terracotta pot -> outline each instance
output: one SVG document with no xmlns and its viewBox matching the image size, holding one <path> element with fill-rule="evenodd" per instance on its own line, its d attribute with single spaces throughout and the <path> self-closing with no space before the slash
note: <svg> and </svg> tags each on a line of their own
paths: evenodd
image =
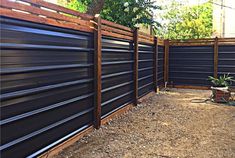
<svg viewBox="0 0 235 158">
<path fill-rule="evenodd" d="M 228 102 L 231 96 L 231 92 L 229 91 L 220 90 L 215 88 L 216 89 L 212 89 L 212 94 L 213 92 L 212 98 L 214 102 L 220 103 L 224 103 Z"/>
</svg>

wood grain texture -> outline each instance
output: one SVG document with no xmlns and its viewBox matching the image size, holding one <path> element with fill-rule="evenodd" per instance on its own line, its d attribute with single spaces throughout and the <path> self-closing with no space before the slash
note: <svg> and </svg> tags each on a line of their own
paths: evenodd
<svg viewBox="0 0 235 158">
<path fill-rule="evenodd" d="M 153 39 L 154 37 L 154 36 L 143 32 L 139 31 L 139 35 L 142 36 L 146 36 Z"/>
<path fill-rule="evenodd" d="M 101 29 L 101 18 L 99 14 L 97 14 L 96 16 L 95 14 L 94 21 L 96 22 L 94 34 L 94 87 L 95 91 L 94 104 L 95 102 L 94 111 L 94 127 L 97 129 L 99 129 L 101 124 L 101 74 L 102 68 L 101 64 L 102 56 L 101 51 L 102 47 L 101 42 L 102 42 Z"/>
<path fill-rule="evenodd" d="M 134 76 L 133 74 L 134 78 L 134 105 L 136 106 L 138 102 L 138 57 L 139 59 L 138 47 L 139 43 L 138 38 L 138 28 L 135 28 L 134 33 Z"/>
<path fill-rule="evenodd" d="M 30 14 L 14 11 L 10 9 L 5 8 L 1 8 L 1 10 L 0 15 L 21 20 L 24 20 L 32 22 L 37 22 L 37 23 L 49 25 L 54 26 L 65 28 L 77 30 L 87 32 L 93 32 L 93 29 L 89 27 L 75 24 L 73 23 L 64 22 L 60 21 L 60 22 L 54 19 L 53 19 L 46 17 L 41 17 L 36 15 Z"/>
<path fill-rule="evenodd" d="M 101 31 L 102 35 L 107 36 L 118 38 L 122 39 L 131 40 L 132 42 L 133 38 L 133 37 L 128 36 L 117 33 L 110 32 L 108 31 L 103 30 Z"/>
<path fill-rule="evenodd" d="M 52 3 L 47 2 L 43 0 L 21 0 L 19 1 L 25 2 L 39 6 L 44 7 L 49 9 L 54 10 L 58 12 L 63 12 L 61 13 L 69 14 L 75 16 L 77 16 L 79 18 L 89 20 L 93 20 L 94 16 L 92 16 L 87 14 L 81 13 L 77 11 L 66 8 Z M 2 1 L 4 0 L 0 0 Z"/>
<path fill-rule="evenodd" d="M 101 22 L 102 24 L 107 25 L 112 27 L 122 29 L 120 30 L 125 30 L 131 32 L 133 32 L 131 28 L 118 24 L 117 24 L 113 22 L 102 19 Z"/>
<path fill-rule="evenodd" d="M 213 38 L 202 38 L 200 39 L 195 39 L 179 40 L 170 40 L 170 46 L 214 46 L 214 43 L 215 39 Z M 218 38 L 218 45 L 235 45 L 235 38 Z"/>
<path fill-rule="evenodd" d="M 139 38 L 139 43 L 151 44 L 152 46 L 154 43 L 154 41 L 148 39 L 144 39 L 140 37 Z"/>
<path fill-rule="evenodd" d="M 218 76 L 218 40 L 217 36 L 214 40 L 214 77 L 217 78 Z"/>
<path fill-rule="evenodd" d="M 154 39 L 154 51 L 153 49 L 154 53 L 154 63 L 153 72 L 153 76 L 154 88 L 155 92 L 157 92 L 158 82 L 158 39 L 156 36 Z"/>
<path fill-rule="evenodd" d="M 30 13 L 34 15 L 42 15 L 52 19 L 59 20 L 62 22 L 69 22 L 79 25 L 87 26 L 88 27 L 92 26 L 92 23 L 89 21 L 83 20 L 73 17 L 65 16 L 67 15 L 60 14 L 56 12 L 49 11 L 44 9 L 29 5 L 27 5 L 19 3 L 3 0 L 2 0 L 0 4 L 0 6 L 6 8 L 11 9 L 15 9 L 23 11 Z"/>
<path fill-rule="evenodd" d="M 165 40 L 164 43 L 165 47 L 164 52 L 164 83 L 168 82 L 169 67 L 169 40 Z"/>
<path fill-rule="evenodd" d="M 158 45 L 163 46 L 164 46 L 164 39 L 158 38 Z"/>
<path fill-rule="evenodd" d="M 128 31 L 122 30 L 116 28 L 110 27 L 112 26 L 102 25 L 101 29 L 102 27 L 102 30 L 113 33 L 117 33 L 123 35 L 133 37 L 133 33 Z"/>
</svg>

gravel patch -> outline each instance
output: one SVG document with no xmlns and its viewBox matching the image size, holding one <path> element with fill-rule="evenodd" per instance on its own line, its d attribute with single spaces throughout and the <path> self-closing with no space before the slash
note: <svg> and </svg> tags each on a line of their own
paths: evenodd
<svg viewBox="0 0 235 158">
<path fill-rule="evenodd" d="M 171 89 L 168 91 L 164 91 L 159 94 L 155 94 L 141 101 L 139 105 L 127 113 L 111 121 L 97 130 L 86 136 L 54 157 L 55 158 L 141 158 L 187 158 L 191 157 L 204 158 L 235 158 L 235 106 L 231 106 L 213 103 L 207 100 L 211 91 L 178 89 Z"/>
</svg>

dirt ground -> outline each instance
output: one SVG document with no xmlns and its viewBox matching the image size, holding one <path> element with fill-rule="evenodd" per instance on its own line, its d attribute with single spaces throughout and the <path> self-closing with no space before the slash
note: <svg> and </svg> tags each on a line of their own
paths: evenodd
<svg viewBox="0 0 235 158">
<path fill-rule="evenodd" d="M 63 151 L 54 158 L 140 158 L 187 158 L 191 157 L 202 158 L 235 158 L 235 106 L 231 106 L 212 103 L 209 101 L 204 102 L 210 95 L 210 91 L 174 89 L 170 89 L 169 91 L 162 92 L 159 94 L 155 94 L 144 100 L 136 107 L 127 113 L 113 120 L 99 130 L 93 132 L 76 143 Z"/>
</svg>

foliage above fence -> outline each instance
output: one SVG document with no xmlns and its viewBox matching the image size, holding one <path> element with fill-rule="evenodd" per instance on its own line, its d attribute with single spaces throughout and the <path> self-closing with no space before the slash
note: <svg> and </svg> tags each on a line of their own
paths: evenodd
<svg viewBox="0 0 235 158">
<path fill-rule="evenodd" d="M 210 37 L 212 36 L 213 30 L 212 26 L 213 20 L 213 6 L 210 1 L 202 4 L 194 5 L 190 6 L 184 5 L 182 5 L 182 1 L 176 0 L 172 0 L 167 3 L 163 7 L 164 12 L 160 12 L 156 15 L 162 19 L 162 25 L 163 26 L 158 29 L 156 34 L 164 38 L 175 39 L 203 38 Z"/>
</svg>

